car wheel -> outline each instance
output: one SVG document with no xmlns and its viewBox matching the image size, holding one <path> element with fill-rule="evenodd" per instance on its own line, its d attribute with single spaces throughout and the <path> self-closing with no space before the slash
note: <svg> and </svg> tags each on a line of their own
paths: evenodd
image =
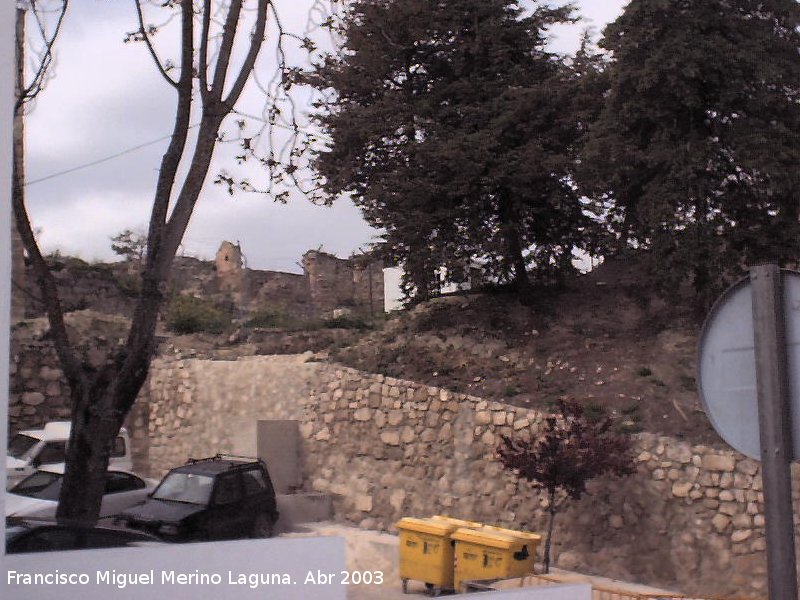
<svg viewBox="0 0 800 600">
<path fill-rule="evenodd" d="M 272 518 L 266 514 L 261 513 L 256 516 L 253 526 L 252 533 L 252 537 L 261 538 L 268 538 L 274 536 L 274 522 Z"/>
</svg>

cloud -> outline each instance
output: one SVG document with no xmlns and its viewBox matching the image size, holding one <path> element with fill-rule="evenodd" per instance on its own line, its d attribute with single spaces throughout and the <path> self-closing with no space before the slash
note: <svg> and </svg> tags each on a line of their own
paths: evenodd
<svg viewBox="0 0 800 600">
<path fill-rule="evenodd" d="M 136 15 L 130 3 L 99 0 L 73 2 L 59 42 L 56 74 L 26 120 L 26 166 L 28 181 L 103 158 L 170 134 L 173 121 L 175 94 L 157 72 L 143 44 L 122 44 L 124 34 L 136 28 Z M 350 201 L 341 200 L 331 208 L 313 206 L 301 194 L 295 194 L 287 205 L 280 205 L 261 195 L 238 195 L 231 199 L 222 188 L 210 184 L 220 167 L 263 181 L 263 172 L 255 166 L 233 167 L 232 149 L 220 147 L 182 248 L 188 253 L 211 257 L 223 239 L 241 242 L 250 266 L 298 271 L 296 262 L 305 250 L 320 247 L 344 257 L 373 240 L 377 232 L 366 224 Z M 109 238 L 127 228 L 145 227 L 160 160 L 167 145 L 165 140 L 127 155 L 26 188 L 34 226 L 42 228 L 41 241 L 47 251 L 56 249 L 88 259 L 112 259 Z M 281 0 L 278 4 L 286 30 L 303 34 L 312 0 Z M 599 25 L 618 15 L 624 1 L 591 2 L 583 0 L 583 11 Z M 582 25 L 557 31 L 559 51 L 574 50 Z M 256 86 L 250 85 L 242 104 L 246 111 L 260 114 L 264 101 Z M 267 81 L 275 63 L 274 47 L 264 49 L 258 77 Z M 167 31 L 158 38 L 165 57 L 175 34 Z M 292 44 L 288 54 L 294 63 L 303 60 L 305 53 Z M 299 108 L 304 109 L 308 96 L 299 97 Z"/>
</svg>

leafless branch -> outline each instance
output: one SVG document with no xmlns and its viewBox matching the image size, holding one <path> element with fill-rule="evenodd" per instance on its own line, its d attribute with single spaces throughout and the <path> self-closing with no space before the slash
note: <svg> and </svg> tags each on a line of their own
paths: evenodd
<svg viewBox="0 0 800 600">
<path fill-rule="evenodd" d="M 60 0 L 56 9 L 46 10 L 35 0 L 30 0 L 30 10 L 37 25 L 37 33 L 40 39 L 41 47 L 39 54 L 39 59 L 36 65 L 30 82 L 26 84 L 24 80 L 20 80 L 14 106 L 15 115 L 21 109 L 23 105 L 33 100 L 42 91 L 48 78 L 54 58 L 53 48 L 60 31 L 68 5 L 68 0 Z M 43 16 L 43 12 L 52 12 L 56 14 L 56 21 L 50 33 L 48 33 L 46 22 Z M 26 11 L 26 9 L 18 8 L 20 10 Z"/>
<path fill-rule="evenodd" d="M 201 35 L 199 53 L 198 71 L 199 85 L 202 99 L 204 103 L 208 101 L 209 92 L 208 87 L 208 49 L 211 18 L 211 0 L 204 0 L 203 5 Z"/>
<path fill-rule="evenodd" d="M 141 0 L 135 0 L 135 4 L 139 26 L 139 29 L 133 37 L 129 36 L 126 40 L 131 39 L 144 42 L 156 66 L 157 70 L 170 86 L 177 88 L 178 83 L 167 74 L 167 69 L 158 56 L 150 38 L 150 33 L 145 26 L 144 17 L 141 5 Z"/>
</svg>

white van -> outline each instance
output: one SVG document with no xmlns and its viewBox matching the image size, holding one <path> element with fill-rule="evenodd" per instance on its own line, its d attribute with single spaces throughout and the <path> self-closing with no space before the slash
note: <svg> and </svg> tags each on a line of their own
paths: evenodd
<svg viewBox="0 0 800 600">
<path fill-rule="evenodd" d="M 66 449 L 72 424 L 68 421 L 48 422 L 43 429 L 22 431 L 10 438 L 6 460 L 7 490 L 42 466 L 63 463 L 66 458 Z M 109 467 L 132 471 L 132 464 L 130 440 L 127 432 L 123 427 L 114 442 L 109 463 Z"/>
</svg>

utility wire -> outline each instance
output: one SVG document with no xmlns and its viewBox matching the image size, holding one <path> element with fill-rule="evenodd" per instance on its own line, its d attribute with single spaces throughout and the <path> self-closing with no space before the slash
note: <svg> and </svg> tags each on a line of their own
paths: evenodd
<svg viewBox="0 0 800 600">
<path fill-rule="evenodd" d="M 26 187 L 45 181 L 101 164 L 165 140 L 172 138 L 173 134 L 170 134 L 129 148 L 114 154 L 86 163 L 57 172 L 35 179 L 27 181 L 23 186 Z M 309 134 L 300 129 L 277 123 L 273 123 L 273 126 L 309 136 Z M 258 120 L 263 120 L 257 117 L 237 111 L 232 111 L 242 116 Z M 189 126 L 190 129 L 197 127 L 201 124 L 197 123 Z"/>
<path fill-rule="evenodd" d="M 172 138 L 174 134 L 170 134 L 151 141 L 140 144 L 114 154 L 86 163 L 61 171 L 57 172 L 29 181 L 24 184 L 26 187 L 74 172 L 94 166 L 106 162 L 168 139 Z M 199 122 L 189 126 L 189 129 L 199 126 Z"/>
</svg>

